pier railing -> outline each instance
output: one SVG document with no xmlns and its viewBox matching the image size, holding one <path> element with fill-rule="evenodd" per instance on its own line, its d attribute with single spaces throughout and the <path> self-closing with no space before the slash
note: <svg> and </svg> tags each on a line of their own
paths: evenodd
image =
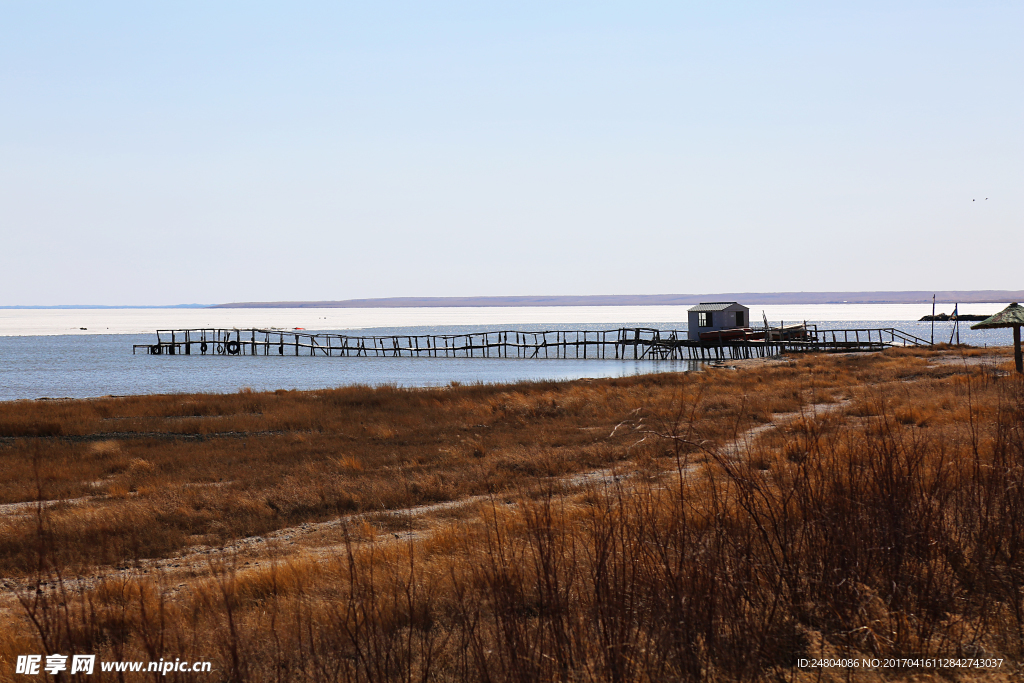
<svg viewBox="0 0 1024 683">
<path fill-rule="evenodd" d="M 533 331 L 507 330 L 447 335 L 407 335 L 357 336 L 263 329 L 204 329 L 158 330 L 156 344 L 133 346 L 151 354 L 278 355 L 294 355 L 360 357 L 424 357 L 579 358 L 642 358 L 653 348 L 673 348 L 687 336 L 685 332 L 660 330 L 649 328 L 620 328 L 613 330 Z"/>
<path fill-rule="evenodd" d="M 689 340 L 685 331 L 637 327 L 606 330 L 532 331 L 508 330 L 446 335 L 405 335 L 359 336 L 308 332 L 300 330 L 201 328 L 158 330 L 156 344 L 134 345 L 133 353 L 140 350 L 153 355 L 290 355 L 364 357 L 499 358 L 708 360 L 765 357 L 788 351 L 871 351 L 897 346 L 928 345 L 927 341 L 894 328 L 818 329 L 812 325 L 791 335 L 788 328 L 778 328 L 778 334 L 773 334 L 773 328 L 738 339 Z"/>
<path fill-rule="evenodd" d="M 848 328 L 846 329 L 820 329 L 815 331 L 816 343 L 820 346 L 827 346 L 828 350 L 840 350 L 847 348 L 858 350 L 872 350 L 872 348 L 887 348 L 893 346 L 930 346 L 929 341 L 895 328 Z"/>
</svg>

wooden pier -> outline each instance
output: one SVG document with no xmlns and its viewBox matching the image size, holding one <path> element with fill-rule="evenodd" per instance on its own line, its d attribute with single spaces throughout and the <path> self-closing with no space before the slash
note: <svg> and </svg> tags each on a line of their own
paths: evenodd
<svg viewBox="0 0 1024 683">
<path fill-rule="evenodd" d="M 612 330 L 534 331 L 508 330 L 450 335 L 415 335 L 355 336 L 266 329 L 234 329 L 214 328 L 158 330 L 156 344 L 133 345 L 133 353 L 142 350 L 151 355 L 296 355 L 335 357 L 391 357 L 661 360 L 721 360 L 768 357 L 786 352 L 807 351 L 876 351 L 895 346 L 927 346 L 927 341 L 893 328 L 824 329 L 808 326 L 806 330 L 795 338 L 783 339 L 762 329 L 760 338 L 708 341 L 687 340 L 685 331 L 644 328 L 620 328 Z"/>
</svg>

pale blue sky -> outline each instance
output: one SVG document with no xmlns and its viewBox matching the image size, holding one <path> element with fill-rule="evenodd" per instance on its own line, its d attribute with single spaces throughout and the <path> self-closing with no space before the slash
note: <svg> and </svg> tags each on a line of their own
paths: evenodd
<svg viewBox="0 0 1024 683">
<path fill-rule="evenodd" d="M 737 291 L 1024 288 L 1020 264 L 1024 210 L 1024 4 L 1018 2 L 548 3 L 70 3 L 0 2 L 0 305 L 131 304 L 461 295 L 685 293 Z"/>
</svg>

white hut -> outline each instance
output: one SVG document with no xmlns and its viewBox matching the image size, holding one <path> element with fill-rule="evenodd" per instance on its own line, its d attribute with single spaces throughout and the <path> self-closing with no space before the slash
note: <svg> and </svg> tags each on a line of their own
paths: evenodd
<svg viewBox="0 0 1024 683">
<path fill-rule="evenodd" d="M 743 328 L 749 326 L 749 308 L 735 302 L 713 302 L 709 303 L 701 303 L 692 307 L 688 311 L 688 340 L 698 340 L 701 333 L 738 328 Z"/>
</svg>

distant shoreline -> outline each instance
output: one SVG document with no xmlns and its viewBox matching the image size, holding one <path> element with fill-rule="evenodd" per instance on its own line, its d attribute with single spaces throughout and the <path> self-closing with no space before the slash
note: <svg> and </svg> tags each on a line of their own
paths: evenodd
<svg viewBox="0 0 1024 683">
<path fill-rule="evenodd" d="M 276 308 L 457 308 L 480 307 L 655 306 L 690 306 L 701 302 L 736 301 L 747 304 L 778 305 L 838 304 L 930 304 L 934 293 L 936 302 L 944 304 L 1005 303 L 1024 300 L 1024 290 L 963 290 L 957 291 L 796 292 L 759 292 L 699 294 L 503 296 L 435 297 L 399 297 L 317 301 L 238 302 L 215 304 L 141 305 L 0 305 L 0 310 L 74 310 L 97 309 L 204 309 L 227 308 L 243 309 Z"/>
<path fill-rule="evenodd" d="M 237 302 L 214 305 L 209 308 L 399 308 L 587 306 L 693 305 L 698 303 L 717 301 L 738 301 L 742 303 L 783 305 L 790 304 L 931 304 L 933 293 L 939 303 L 1004 303 L 1024 299 L 1024 291 L 1000 290 L 977 290 L 973 291 L 953 291 L 805 292 L 633 295 L 551 296 L 414 297 L 371 298 L 330 301 Z"/>
<path fill-rule="evenodd" d="M 209 304 L 180 304 L 176 305 L 58 305 L 16 305 L 0 306 L 0 310 L 103 310 L 134 309 L 202 309 L 216 307 Z"/>
</svg>

